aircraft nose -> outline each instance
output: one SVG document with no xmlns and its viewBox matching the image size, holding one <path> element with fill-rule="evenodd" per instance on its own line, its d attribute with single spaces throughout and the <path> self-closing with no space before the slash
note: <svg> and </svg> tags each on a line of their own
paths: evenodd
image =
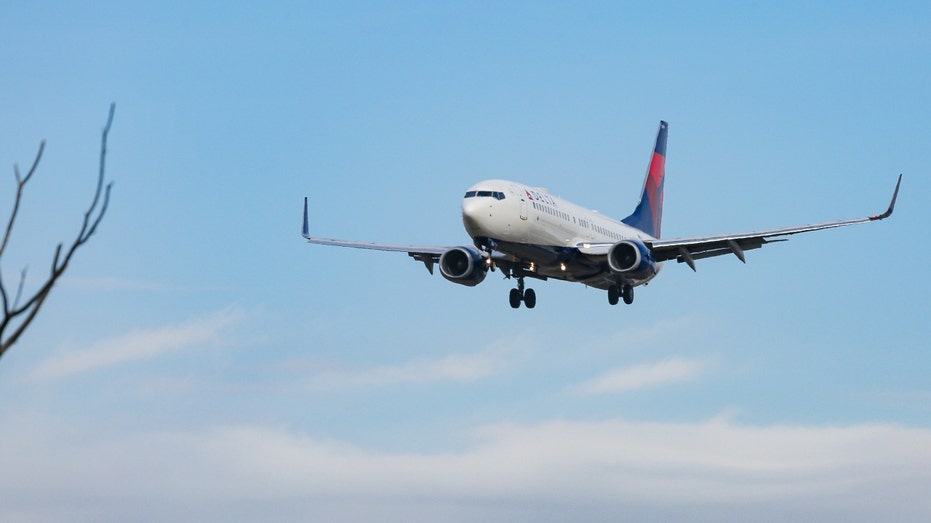
<svg viewBox="0 0 931 523">
<path fill-rule="evenodd" d="M 484 218 L 486 219 L 492 213 L 486 198 L 465 198 L 462 203 L 462 217 L 466 230 L 472 235 L 481 234 L 481 224 Z"/>
<path fill-rule="evenodd" d="M 483 212 L 487 210 L 487 204 L 483 204 L 479 198 L 467 198 L 462 201 L 462 211 L 463 215 L 473 218 L 476 217 Z"/>
</svg>

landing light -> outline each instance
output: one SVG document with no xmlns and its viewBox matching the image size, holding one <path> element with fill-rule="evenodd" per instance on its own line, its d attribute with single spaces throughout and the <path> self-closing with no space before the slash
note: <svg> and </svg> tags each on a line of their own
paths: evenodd
<svg viewBox="0 0 931 523">
<path fill-rule="evenodd" d="M 560 270 L 565 271 L 566 269 L 566 264 L 564 263 L 560 263 Z"/>
<path fill-rule="evenodd" d="M 532 272 L 535 272 L 535 263 L 532 262 L 530 265 L 528 270 Z"/>
</svg>

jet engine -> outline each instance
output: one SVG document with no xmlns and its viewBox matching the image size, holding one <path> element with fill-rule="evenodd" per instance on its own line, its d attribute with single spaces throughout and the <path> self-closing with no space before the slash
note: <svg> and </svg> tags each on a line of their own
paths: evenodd
<svg viewBox="0 0 931 523">
<path fill-rule="evenodd" d="M 439 265 L 442 276 L 451 282 L 472 287 L 480 283 L 485 279 L 487 272 L 487 267 L 480 252 L 470 247 L 456 247 L 446 251 L 440 256 Z"/>
<path fill-rule="evenodd" d="M 657 273 L 657 264 L 653 259 L 649 249 L 642 242 L 631 240 L 625 240 L 617 243 L 610 248 L 607 255 L 607 261 L 611 271 L 636 279 L 649 279 Z"/>
</svg>

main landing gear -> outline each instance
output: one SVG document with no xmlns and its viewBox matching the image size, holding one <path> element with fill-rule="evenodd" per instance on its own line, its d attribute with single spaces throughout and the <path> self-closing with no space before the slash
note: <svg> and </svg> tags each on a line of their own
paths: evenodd
<svg viewBox="0 0 931 523">
<path fill-rule="evenodd" d="M 534 309 L 536 302 L 535 290 L 531 289 L 525 289 L 523 277 L 517 277 L 518 284 L 517 288 L 511 289 L 509 297 L 509 302 L 511 307 L 516 309 L 520 307 L 522 301 L 528 309 Z"/>
<path fill-rule="evenodd" d="M 634 300 L 634 291 L 633 286 L 626 284 L 619 285 L 612 285 L 608 290 L 608 300 L 610 305 L 616 305 L 619 301 L 621 297 L 626 304 L 632 304 Z"/>
</svg>

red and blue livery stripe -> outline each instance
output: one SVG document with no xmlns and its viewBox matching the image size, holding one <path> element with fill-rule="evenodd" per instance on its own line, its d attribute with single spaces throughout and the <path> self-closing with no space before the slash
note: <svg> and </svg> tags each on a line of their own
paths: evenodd
<svg viewBox="0 0 931 523">
<path fill-rule="evenodd" d="M 641 231 L 655 238 L 661 238 L 661 226 L 663 206 L 666 147 L 668 128 L 667 122 L 661 121 L 639 204 L 633 213 L 622 221 L 624 223 Z"/>
</svg>

